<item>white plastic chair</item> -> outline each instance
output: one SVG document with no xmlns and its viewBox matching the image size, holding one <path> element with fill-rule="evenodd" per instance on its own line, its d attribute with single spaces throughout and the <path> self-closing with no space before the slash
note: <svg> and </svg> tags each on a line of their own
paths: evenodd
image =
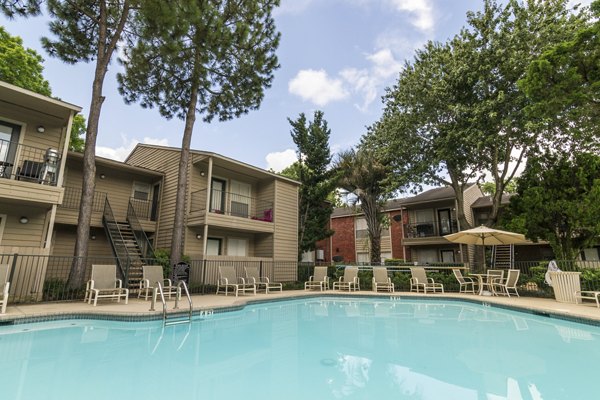
<svg viewBox="0 0 600 400">
<path fill-rule="evenodd" d="M 282 291 L 282 283 L 275 282 L 271 282 L 269 278 L 265 276 L 261 277 L 258 267 L 244 267 L 247 280 L 249 283 L 253 283 L 257 288 L 258 291 L 263 287 L 267 295 L 271 289 Z"/>
<path fill-rule="evenodd" d="M 444 294 L 443 284 L 437 283 L 431 278 L 427 278 L 426 272 L 423 267 L 411 267 L 411 277 L 410 281 L 411 287 L 411 292 L 414 291 L 419 292 L 422 287 L 424 294 L 429 290 L 433 291 L 434 293 L 439 290 Z"/>
<path fill-rule="evenodd" d="M 116 265 L 92 265 L 91 279 L 88 281 L 86 289 L 86 295 L 88 303 L 91 304 L 92 298 L 94 299 L 94 306 L 96 306 L 98 298 L 105 298 L 116 299 L 118 303 L 123 297 L 126 305 L 128 302 L 129 289 L 122 287 L 122 281 L 116 278 Z"/>
<path fill-rule="evenodd" d="M 346 267 L 344 270 L 344 275 L 339 278 L 339 280 L 333 283 L 333 289 L 353 291 L 359 290 L 360 288 L 358 274 L 358 267 Z"/>
<path fill-rule="evenodd" d="M 153 295 L 154 289 L 158 287 L 157 283 L 160 283 L 162 287 L 163 295 L 166 295 L 170 300 L 172 295 L 176 295 L 179 300 L 181 297 L 181 289 L 177 286 L 172 285 L 172 280 L 164 278 L 163 267 L 160 265 L 154 265 L 150 266 L 142 266 L 143 275 L 140 290 L 138 293 L 138 298 L 142 297 L 146 300 Z"/>
<path fill-rule="evenodd" d="M 387 268 L 383 267 L 373 267 L 372 289 L 375 293 L 381 290 L 389 292 L 394 292 L 394 285 L 391 281 L 391 279 L 388 275 Z"/>
<path fill-rule="evenodd" d="M 219 276 L 217 284 L 217 289 L 216 294 L 224 292 L 227 297 L 229 292 L 229 288 L 232 288 L 237 298 L 240 293 L 252 292 L 256 296 L 256 284 L 247 282 L 244 278 L 236 276 L 235 268 L 232 266 L 218 266 Z"/>
<path fill-rule="evenodd" d="M 305 282 L 305 290 L 318 288 L 321 291 L 329 289 L 329 278 L 327 274 L 327 267 L 323 266 L 316 266 L 314 269 L 313 275 L 309 277 L 309 281 Z"/>
<path fill-rule="evenodd" d="M 8 277 L 10 268 L 10 264 L 0 264 L 0 304 L 1 308 L 0 310 L 0 314 L 5 314 L 8 301 L 9 294 L 10 282 L 8 281 Z"/>
</svg>

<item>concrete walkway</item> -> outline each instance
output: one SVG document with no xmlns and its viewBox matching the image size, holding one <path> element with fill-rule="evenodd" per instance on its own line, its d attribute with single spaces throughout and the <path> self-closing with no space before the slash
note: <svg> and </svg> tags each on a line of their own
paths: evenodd
<svg viewBox="0 0 600 400">
<path fill-rule="evenodd" d="M 350 293 L 351 296 L 379 296 L 386 299 L 392 296 L 402 299 L 409 299 L 426 297 L 430 299 L 439 298 L 462 299 L 482 303 L 497 304 L 503 306 L 514 307 L 539 313 L 553 314 L 575 319 L 586 319 L 600 322 L 600 310 L 593 301 L 582 304 L 574 304 L 560 303 L 552 299 L 525 297 L 494 297 L 452 293 L 426 295 L 406 292 L 384 293 L 376 294 L 370 291 L 359 291 Z M 143 316 L 160 316 L 162 312 L 162 304 L 157 304 L 156 311 L 150 311 L 151 300 L 146 301 L 131 297 L 127 305 L 107 300 L 99 301 L 96 307 L 80 301 L 68 302 L 54 302 L 23 305 L 9 305 L 5 315 L 0 315 L 0 323 L 15 320 L 37 317 L 82 314 L 88 315 Z M 321 292 L 315 291 L 292 290 L 279 293 L 249 295 L 240 297 L 209 294 L 192 296 L 194 311 L 205 310 L 212 310 L 242 306 L 250 302 L 258 301 L 312 297 L 321 295 L 328 296 L 349 296 L 348 292 L 332 291 Z M 183 298 L 180 302 L 180 312 L 189 310 L 187 299 Z M 174 301 L 167 301 L 168 312 L 173 312 Z"/>
</svg>

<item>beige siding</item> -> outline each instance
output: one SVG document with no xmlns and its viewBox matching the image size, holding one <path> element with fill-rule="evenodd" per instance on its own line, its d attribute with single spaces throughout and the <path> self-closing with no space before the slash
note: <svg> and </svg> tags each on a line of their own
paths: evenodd
<svg viewBox="0 0 600 400">
<path fill-rule="evenodd" d="M 298 186 L 277 179 L 275 183 L 275 201 L 274 220 L 275 224 L 274 243 L 274 259 L 278 261 L 297 260 L 298 244 Z"/>
<path fill-rule="evenodd" d="M 254 252 L 254 256 L 259 257 L 273 257 L 274 239 L 274 234 L 256 234 L 254 242 L 255 243 Z"/>
<path fill-rule="evenodd" d="M 164 185 L 162 189 L 162 194 L 156 240 L 155 241 L 155 248 L 170 249 L 171 240 L 174 220 L 178 170 L 180 155 L 179 151 L 147 147 L 142 146 L 135 149 L 128 159 L 128 164 L 147 168 L 165 173 Z"/>
<path fill-rule="evenodd" d="M 472 226 L 474 222 L 471 208 L 472 204 L 479 198 L 483 196 L 483 194 L 477 185 L 473 185 L 464 191 L 464 213 L 467 220 Z M 461 229 L 465 229 L 467 227 L 461 227 Z"/>
<path fill-rule="evenodd" d="M 48 213 L 49 209 L 34 207 L 28 205 L 4 203 L 0 203 L 0 213 L 7 215 L 5 226 L 0 245 L 0 253 L 9 253 L 20 252 L 22 248 L 41 248 L 44 244 L 44 239 L 43 232 L 48 220 Z M 25 224 L 20 223 L 19 219 L 23 216 L 27 217 L 29 221 Z"/>
</svg>

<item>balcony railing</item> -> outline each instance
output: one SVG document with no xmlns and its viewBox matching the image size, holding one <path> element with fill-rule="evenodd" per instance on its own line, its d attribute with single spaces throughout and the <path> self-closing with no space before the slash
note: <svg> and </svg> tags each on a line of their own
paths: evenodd
<svg viewBox="0 0 600 400">
<path fill-rule="evenodd" d="M 457 220 L 453 219 L 452 220 L 420 222 L 414 223 L 404 224 L 404 238 L 413 238 L 432 237 L 441 236 L 453 233 L 458 232 L 458 227 Z"/>
<path fill-rule="evenodd" d="M 55 186 L 57 181 L 60 166 L 61 154 L 58 150 L 51 148 L 44 149 L 20 144 L 15 142 L 0 140 L 0 178 L 17 180 L 50 185 Z"/>
<path fill-rule="evenodd" d="M 82 189 L 77 187 L 65 187 L 63 202 L 59 206 L 60 208 L 73 209 L 79 209 L 80 205 Z M 105 199 L 107 195 L 105 192 L 95 191 L 92 204 L 92 211 L 97 212 L 103 212 Z"/>
<path fill-rule="evenodd" d="M 152 209 L 154 203 L 150 200 L 143 200 L 132 197 L 128 200 L 135 213 L 137 217 L 141 220 L 153 220 Z"/>
<path fill-rule="evenodd" d="M 208 212 L 216 214 L 221 214 L 269 222 L 273 222 L 274 217 L 273 210 L 273 203 L 269 201 L 259 200 L 253 197 L 217 190 L 213 190 L 209 200 L 210 207 L 206 206 L 207 193 L 206 188 L 192 193 L 191 198 L 191 212 L 208 210 Z"/>
</svg>

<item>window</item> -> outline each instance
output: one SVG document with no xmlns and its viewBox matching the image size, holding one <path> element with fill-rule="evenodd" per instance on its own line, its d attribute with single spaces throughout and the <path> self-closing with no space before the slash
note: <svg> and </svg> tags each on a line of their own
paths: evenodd
<svg viewBox="0 0 600 400">
<path fill-rule="evenodd" d="M 213 178 L 211 182 L 210 211 L 223 214 L 224 210 L 225 193 L 226 187 L 226 183 L 224 180 Z"/>
<path fill-rule="evenodd" d="M 361 252 L 362 253 L 357 253 L 357 263 L 364 264 L 369 264 L 370 262 L 370 260 L 369 253 Z"/>
<path fill-rule="evenodd" d="M 232 180 L 230 183 L 231 189 L 231 215 L 248 218 L 251 204 L 251 185 L 249 184 Z"/>
<path fill-rule="evenodd" d="M 217 255 L 217 256 L 222 254 L 222 239 L 218 238 L 213 238 L 209 237 L 208 239 L 207 237 L 207 242 L 206 255 Z"/>
<path fill-rule="evenodd" d="M 0 121 L 0 178 L 10 178 L 14 164 L 21 127 L 20 126 Z"/>
<path fill-rule="evenodd" d="M 0 214 L 0 245 L 2 242 L 3 233 L 6 221 L 6 214 Z"/>
<path fill-rule="evenodd" d="M 357 239 L 366 238 L 368 237 L 368 232 L 367 223 L 365 218 L 356 218 L 355 221 L 355 225 L 356 235 L 355 235 Z"/>
<path fill-rule="evenodd" d="M 151 189 L 151 185 L 147 183 L 141 182 L 134 182 L 133 185 L 133 190 L 132 197 L 135 199 L 139 200 L 148 201 L 150 198 Z"/>
<path fill-rule="evenodd" d="M 382 252 L 380 256 L 381 258 L 381 263 L 384 264 L 386 259 L 391 259 L 392 257 L 392 256 L 391 252 Z"/>
<path fill-rule="evenodd" d="M 453 250 L 441 250 L 440 255 L 441 253 L 441 259 L 443 263 L 455 263 L 454 252 Z"/>
<path fill-rule="evenodd" d="M 232 256 L 247 256 L 248 239 L 239 238 L 229 238 L 227 244 L 227 255 Z"/>
</svg>

